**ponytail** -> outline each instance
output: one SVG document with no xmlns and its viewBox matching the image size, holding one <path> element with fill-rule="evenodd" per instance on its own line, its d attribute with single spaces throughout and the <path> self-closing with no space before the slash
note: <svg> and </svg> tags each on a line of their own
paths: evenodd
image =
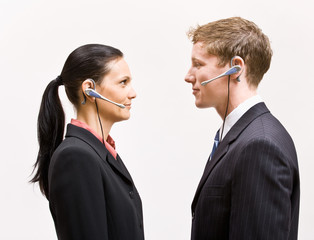
<svg viewBox="0 0 314 240">
<path fill-rule="evenodd" d="M 43 194 L 48 198 L 49 193 L 48 178 L 48 172 L 51 158 L 53 153 L 62 141 L 63 139 L 65 120 L 65 116 L 59 96 L 58 91 L 58 87 L 63 84 L 61 76 L 59 76 L 48 84 L 43 95 L 39 113 L 38 118 L 37 127 L 37 131 L 39 146 L 39 150 L 38 154 L 37 159 L 34 166 L 34 172 L 37 167 L 37 171 L 31 181 L 32 183 L 39 182 L 40 189 Z"/>
</svg>

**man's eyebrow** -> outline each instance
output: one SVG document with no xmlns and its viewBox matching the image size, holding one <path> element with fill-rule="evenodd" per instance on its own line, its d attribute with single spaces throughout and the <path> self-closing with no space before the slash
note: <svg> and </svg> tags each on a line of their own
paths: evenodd
<svg viewBox="0 0 314 240">
<path fill-rule="evenodd" d="M 198 62 L 203 63 L 205 62 L 200 59 L 195 57 L 193 57 L 191 58 L 192 62 Z"/>
</svg>

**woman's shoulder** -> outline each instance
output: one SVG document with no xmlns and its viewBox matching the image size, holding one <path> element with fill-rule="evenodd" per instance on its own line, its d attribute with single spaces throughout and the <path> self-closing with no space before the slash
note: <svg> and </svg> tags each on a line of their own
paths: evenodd
<svg viewBox="0 0 314 240">
<path fill-rule="evenodd" d="M 70 138 L 66 138 L 58 147 L 53 154 L 51 161 L 51 168 L 59 167 L 63 167 L 67 165 L 72 165 L 85 167 L 85 165 L 99 165 L 100 158 L 96 151 L 89 144 L 78 138 L 72 137 Z"/>
<path fill-rule="evenodd" d="M 102 159 L 89 144 L 77 138 L 66 138 L 57 148 L 52 157 L 49 167 L 48 177 L 49 185 L 49 198 L 51 202 L 57 201 L 56 196 L 71 194 L 74 194 L 82 188 L 82 185 L 91 183 L 100 185 L 103 174 L 103 169 L 101 166 Z"/>
</svg>

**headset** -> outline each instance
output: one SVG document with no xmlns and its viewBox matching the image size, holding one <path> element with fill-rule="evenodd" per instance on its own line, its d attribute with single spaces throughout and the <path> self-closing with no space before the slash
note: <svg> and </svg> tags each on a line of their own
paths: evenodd
<svg viewBox="0 0 314 240">
<path fill-rule="evenodd" d="M 208 80 L 201 82 L 201 85 L 204 86 L 208 83 L 225 76 L 229 76 L 228 81 L 228 91 L 227 100 L 227 104 L 223 120 L 223 122 L 219 139 L 219 143 L 222 139 L 223 134 L 224 130 L 225 122 L 227 116 L 229 105 L 229 98 L 230 92 L 229 88 L 230 82 L 230 75 L 237 73 L 241 71 L 241 67 L 238 65 L 232 66 L 233 64 L 233 59 L 237 57 L 238 56 L 234 56 L 231 60 L 230 64 L 231 68 L 226 71 L 218 76 Z M 240 79 L 241 78 L 237 77 L 236 81 L 240 82 Z"/>
<path fill-rule="evenodd" d="M 118 103 L 115 102 L 106 98 L 100 94 L 95 90 L 96 85 L 94 80 L 92 79 L 85 79 L 88 80 L 92 81 L 94 85 L 94 89 L 90 88 L 87 88 L 85 91 L 86 95 L 104 100 L 113 104 L 121 108 L 125 108 L 125 105 Z M 86 103 L 86 97 L 84 96 L 85 97 L 83 102 L 81 103 L 84 104 Z"/>
<path fill-rule="evenodd" d="M 232 66 L 233 65 L 232 63 L 234 58 L 238 56 L 236 56 L 232 58 L 231 61 L 230 65 L 231 65 L 231 68 L 229 69 L 225 72 L 219 75 L 218 76 L 208 80 L 202 82 L 201 85 L 203 86 L 217 79 L 225 76 L 229 76 L 233 74 L 237 73 L 241 71 L 241 67 L 238 65 Z M 240 82 L 240 78 L 238 76 L 237 81 Z"/>
</svg>

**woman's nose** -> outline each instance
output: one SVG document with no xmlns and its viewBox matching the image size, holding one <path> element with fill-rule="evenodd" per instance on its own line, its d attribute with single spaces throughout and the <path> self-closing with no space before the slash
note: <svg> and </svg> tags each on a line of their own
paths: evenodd
<svg viewBox="0 0 314 240">
<path fill-rule="evenodd" d="M 133 87 L 131 87 L 131 88 L 128 95 L 130 96 L 127 96 L 131 99 L 134 99 L 137 95 Z"/>
</svg>

